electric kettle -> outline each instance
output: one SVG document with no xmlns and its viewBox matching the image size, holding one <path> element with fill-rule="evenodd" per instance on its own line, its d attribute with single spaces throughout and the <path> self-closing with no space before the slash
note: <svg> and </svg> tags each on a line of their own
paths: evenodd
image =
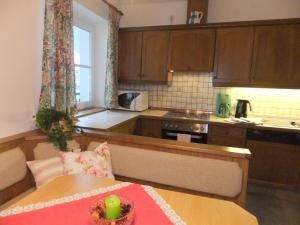
<svg viewBox="0 0 300 225">
<path fill-rule="evenodd" d="M 249 104 L 250 111 L 252 111 L 252 107 L 250 101 L 248 100 L 244 100 L 238 99 L 237 102 L 235 117 L 235 118 L 239 118 L 242 117 L 247 118 L 247 104 Z"/>
<path fill-rule="evenodd" d="M 215 115 L 218 117 L 228 118 L 230 116 L 231 104 L 231 97 L 227 94 L 223 94 L 219 93 L 217 96 L 216 103 L 215 111 Z"/>
</svg>

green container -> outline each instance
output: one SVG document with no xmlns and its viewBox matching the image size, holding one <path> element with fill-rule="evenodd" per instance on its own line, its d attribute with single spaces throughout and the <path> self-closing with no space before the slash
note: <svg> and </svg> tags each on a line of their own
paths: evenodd
<svg viewBox="0 0 300 225">
<path fill-rule="evenodd" d="M 215 111 L 215 115 L 218 117 L 226 118 L 230 117 L 231 103 L 231 99 L 230 95 L 226 94 L 222 94 L 221 93 L 217 94 L 217 95 Z"/>
</svg>

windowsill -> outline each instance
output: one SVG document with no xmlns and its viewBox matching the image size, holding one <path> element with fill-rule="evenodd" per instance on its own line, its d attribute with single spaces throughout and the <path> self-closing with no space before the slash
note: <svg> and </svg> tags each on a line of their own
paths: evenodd
<svg viewBox="0 0 300 225">
<path fill-rule="evenodd" d="M 78 118 L 89 115 L 104 111 L 106 110 L 105 108 L 93 107 L 92 108 L 84 109 L 81 110 L 76 113 L 76 117 Z"/>
</svg>

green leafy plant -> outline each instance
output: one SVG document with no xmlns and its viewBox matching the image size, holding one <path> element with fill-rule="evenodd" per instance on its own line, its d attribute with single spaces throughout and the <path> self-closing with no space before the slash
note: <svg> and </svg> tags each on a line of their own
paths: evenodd
<svg viewBox="0 0 300 225">
<path fill-rule="evenodd" d="M 57 146 L 60 150 L 65 151 L 67 150 L 67 140 L 68 140 L 72 139 L 75 128 L 76 118 L 71 115 L 64 112 L 61 112 L 54 109 L 42 108 L 37 113 L 34 118 L 35 118 L 37 127 L 41 129 L 43 133 L 44 133 L 48 136 L 49 140 L 49 141 L 53 142 L 55 146 Z"/>
</svg>

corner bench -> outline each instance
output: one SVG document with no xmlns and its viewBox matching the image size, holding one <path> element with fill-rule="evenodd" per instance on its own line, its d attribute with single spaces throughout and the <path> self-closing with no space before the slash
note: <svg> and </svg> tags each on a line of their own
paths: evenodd
<svg viewBox="0 0 300 225">
<path fill-rule="evenodd" d="M 244 149 L 187 143 L 136 136 L 119 134 L 106 132 L 100 132 L 88 130 L 86 133 L 76 135 L 73 141 L 68 144 L 73 148 L 78 148 L 92 150 L 99 143 L 106 141 L 110 144 L 113 172 L 118 180 L 135 182 L 152 185 L 158 187 L 229 200 L 235 202 L 241 206 L 245 207 L 248 175 L 248 166 L 250 154 L 249 150 Z M 14 146 L 14 141 L 4 144 L 0 144 L 0 158 L 2 153 L 8 151 L 13 147 L 19 147 L 24 154 L 27 160 L 41 159 L 55 156 L 58 152 L 51 143 L 48 143 L 46 137 L 41 135 L 31 135 L 23 138 L 22 140 L 16 141 Z M 8 186 L 0 191 L 0 205 L 9 200 L 26 191 L 34 188 L 34 182 L 31 174 L 27 169 L 25 177 L 15 183 Z"/>
</svg>

